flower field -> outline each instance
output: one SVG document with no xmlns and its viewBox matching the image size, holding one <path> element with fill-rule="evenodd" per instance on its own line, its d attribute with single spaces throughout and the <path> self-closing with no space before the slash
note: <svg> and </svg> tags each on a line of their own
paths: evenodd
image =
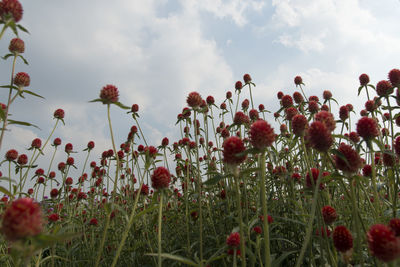
<svg viewBox="0 0 400 267">
<path fill-rule="evenodd" d="M 4 150 L 9 125 L 35 126 L 30 123 L 11 119 L 14 100 L 29 101 L 29 97 L 42 97 L 29 89 L 30 77 L 28 73 L 18 71 L 18 65 L 28 63 L 24 57 L 25 45 L 20 35 L 28 31 L 18 23 L 22 18 L 22 5 L 16 0 L 1 0 L 0 5 L 0 42 L 8 42 L 2 35 L 8 30 L 15 34 L 3 59 L 12 62 L 10 83 L 0 86 L 9 93 L 0 106 L 0 153 L 1 157 L 0 176 L 0 266 L 289 266 L 400 266 L 400 248 L 400 135 L 400 69 L 393 69 L 374 86 L 366 73 L 358 77 L 361 86 L 353 91 L 365 101 L 365 110 L 355 110 L 351 104 L 337 102 L 331 92 L 326 90 L 320 95 L 308 95 L 304 80 L 299 76 L 294 77 L 291 92 L 277 92 L 280 110 L 268 110 L 251 95 L 257 84 L 248 73 L 234 84 L 224 99 L 217 100 L 211 95 L 205 97 L 196 92 L 188 92 L 184 108 L 175 121 L 179 140 L 164 138 L 155 144 L 149 143 L 142 131 L 139 104 L 121 103 L 117 86 L 109 84 L 101 88 L 89 105 L 102 105 L 107 112 L 106 121 L 112 146 L 100 155 L 92 155 L 97 140 L 89 141 L 84 151 L 75 151 L 73 145 L 53 136 L 54 132 L 68 114 L 61 108 L 54 110 L 55 123 L 45 140 L 37 138 L 26 144 L 28 151 Z M 127 123 L 132 124 L 123 144 L 117 143 L 110 114 L 117 109 L 127 110 Z M 76 152 L 86 155 L 84 162 L 76 162 Z M 43 154 L 45 147 L 52 147 L 53 154 Z M 46 158 L 47 166 L 39 166 L 38 160 Z M 55 162 L 55 155 L 61 155 L 66 160 Z M 271 112 L 275 121 L 265 120 Z"/>
</svg>

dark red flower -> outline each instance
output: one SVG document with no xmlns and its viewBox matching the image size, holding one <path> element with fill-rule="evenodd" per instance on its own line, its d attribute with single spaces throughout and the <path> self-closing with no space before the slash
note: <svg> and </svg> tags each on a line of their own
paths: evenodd
<svg viewBox="0 0 400 267">
<path fill-rule="evenodd" d="M 319 121 L 314 121 L 310 126 L 308 130 L 308 139 L 311 145 L 317 150 L 321 152 L 326 152 L 330 148 L 333 143 L 333 139 L 331 133 L 327 127 L 326 128 L 325 124 Z"/>
<path fill-rule="evenodd" d="M 334 230 L 332 238 L 333 238 L 333 242 L 336 249 L 341 252 L 345 252 L 353 248 L 353 238 L 349 230 L 344 226 L 337 226 Z"/>
<path fill-rule="evenodd" d="M 100 99 L 102 100 L 103 104 L 109 104 L 113 103 L 118 102 L 119 98 L 119 92 L 117 87 L 113 85 L 107 85 L 103 87 L 100 93 Z"/>
<path fill-rule="evenodd" d="M 89 141 L 87 145 L 87 148 L 90 150 L 94 148 L 95 146 L 95 145 L 94 141 Z"/>
<path fill-rule="evenodd" d="M 319 111 L 319 106 L 317 102 L 315 101 L 309 101 L 308 106 L 308 108 L 309 112 L 313 114 Z"/>
<path fill-rule="evenodd" d="M 298 110 L 294 107 L 290 107 L 285 110 L 286 116 L 286 120 L 291 121 L 294 116 L 298 114 Z"/>
<path fill-rule="evenodd" d="M 65 115 L 65 113 L 63 109 L 57 109 L 54 113 L 54 118 L 59 119 L 63 119 Z"/>
<path fill-rule="evenodd" d="M 20 72 L 15 75 L 13 82 L 17 87 L 28 87 L 30 84 L 30 77 L 27 73 L 23 72 Z"/>
<path fill-rule="evenodd" d="M 26 154 L 22 154 L 18 156 L 18 158 L 17 163 L 22 166 L 26 165 L 28 162 L 28 158 Z"/>
<path fill-rule="evenodd" d="M 190 92 L 187 98 L 187 102 L 188 106 L 193 107 L 191 108 L 199 107 L 202 103 L 202 99 L 199 93 L 197 92 Z"/>
<path fill-rule="evenodd" d="M 226 139 L 225 140 L 222 146 L 223 148 L 223 159 L 225 163 L 232 165 L 237 165 L 243 162 L 247 157 L 248 156 L 244 155 L 238 156 L 237 154 L 244 152 L 246 148 L 245 147 L 243 141 L 239 138 L 235 136 L 233 136 Z"/>
<path fill-rule="evenodd" d="M 48 220 L 51 222 L 55 222 L 59 220 L 60 218 L 60 217 L 57 213 L 53 213 L 48 216 Z"/>
<path fill-rule="evenodd" d="M 243 79 L 246 84 L 252 81 L 251 76 L 248 74 L 244 74 Z"/>
<path fill-rule="evenodd" d="M 131 108 L 131 112 L 136 113 L 139 111 L 139 107 L 138 104 L 133 104 Z"/>
<path fill-rule="evenodd" d="M 378 95 L 383 97 L 388 96 L 393 93 L 393 88 L 392 84 L 389 81 L 383 80 L 379 82 L 378 83 L 376 86 L 376 90 Z"/>
<path fill-rule="evenodd" d="M 341 156 L 337 156 L 337 155 L 334 156 L 336 168 L 343 171 L 343 172 L 352 173 L 357 173 L 362 164 L 361 159 L 357 151 L 355 150 L 350 146 L 344 143 L 341 143 L 338 149 L 338 150 L 341 154 Z"/>
<path fill-rule="evenodd" d="M 154 171 L 151 177 L 152 185 L 152 187 L 158 190 L 159 189 L 163 189 L 168 187 L 171 180 L 171 176 L 168 170 L 169 169 L 167 169 L 163 167 L 157 167 Z"/>
<path fill-rule="evenodd" d="M 14 54 L 19 54 L 24 53 L 25 47 L 24 41 L 18 38 L 15 38 L 11 40 L 9 46 L 9 51 Z"/>
<path fill-rule="evenodd" d="M 362 137 L 363 139 L 368 140 L 372 139 L 378 136 L 379 136 L 378 124 L 377 124 L 376 120 L 368 117 L 363 117 L 358 121 L 357 126 L 357 131 L 358 135 Z"/>
<path fill-rule="evenodd" d="M 368 246 L 370 250 L 372 255 L 385 262 L 389 262 L 395 260 L 400 256 L 400 239 L 396 237 L 394 232 L 390 228 L 385 225 L 381 224 L 376 224 L 371 226 L 367 234 Z"/>
<path fill-rule="evenodd" d="M 294 82 L 296 86 L 303 84 L 302 77 L 301 76 L 297 76 L 294 78 Z"/>
<path fill-rule="evenodd" d="M 238 125 L 246 124 L 250 123 L 250 120 L 248 116 L 247 115 L 240 111 L 236 112 L 236 113 L 234 117 L 234 123 Z"/>
<path fill-rule="evenodd" d="M 300 136 L 304 135 L 305 130 L 308 128 L 308 122 L 307 118 L 303 115 L 302 114 L 298 114 L 293 117 L 291 122 L 292 124 L 292 129 L 294 134 L 298 136 Z"/>
<path fill-rule="evenodd" d="M 4 21 L 6 15 L 9 14 L 11 15 L 15 22 L 19 22 L 22 18 L 23 13 L 23 9 L 22 6 L 18 0 L 2 0 L 4 1 L 0 2 L 0 16 Z"/>
<path fill-rule="evenodd" d="M 389 72 L 388 77 L 389 79 L 391 84 L 394 86 L 399 87 L 400 85 L 400 70 L 398 69 L 393 69 Z"/>
<path fill-rule="evenodd" d="M 349 116 L 349 111 L 347 106 L 345 105 L 343 106 L 341 106 L 339 110 L 339 118 L 343 121 L 345 121 Z"/>
<path fill-rule="evenodd" d="M 18 154 L 17 150 L 13 149 L 12 149 L 8 151 L 7 151 L 5 155 L 6 160 L 9 161 L 13 161 L 17 159 L 18 158 Z"/>
<path fill-rule="evenodd" d="M 270 124 L 263 120 L 258 120 L 252 124 L 249 132 L 250 140 L 250 141 L 254 148 L 258 149 L 259 150 L 263 150 L 267 147 L 272 145 L 275 140 L 275 134 L 273 129 L 270 125 Z"/>
<path fill-rule="evenodd" d="M 332 94 L 331 91 L 327 90 L 326 89 L 323 93 L 323 98 L 326 100 L 328 100 L 332 98 Z"/>
<path fill-rule="evenodd" d="M 238 247 L 240 244 L 240 234 L 237 232 L 233 232 L 235 233 L 232 233 L 228 236 L 226 240 L 226 244 L 230 247 Z"/>
<path fill-rule="evenodd" d="M 37 138 L 36 138 L 32 141 L 31 146 L 33 148 L 40 149 L 42 144 L 42 143 L 41 139 Z"/>
<path fill-rule="evenodd" d="M 326 206 L 324 206 L 321 211 L 325 224 L 329 225 L 330 224 L 334 222 L 337 218 L 337 214 L 335 209 L 332 207 L 328 205 Z"/>
<path fill-rule="evenodd" d="M 366 86 L 369 82 L 370 80 L 368 75 L 366 74 L 361 74 L 359 77 L 360 85 L 362 86 Z"/>
<path fill-rule="evenodd" d="M 61 145 L 61 141 L 62 142 L 60 138 L 55 138 L 53 142 L 54 147 L 55 146 L 57 146 Z"/>
<path fill-rule="evenodd" d="M 30 198 L 21 198 L 12 202 L 10 206 L 6 209 L 2 216 L 2 224 L 1 231 L 4 235 L 7 240 L 13 241 L 37 235 L 42 231 L 43 225 L 42 212 L 40 207 L 38 203 L 34 202 L 34 200 Z"/>
<path fill-rule="evenodd" d="M 291 96 L 289 95 L 284 95 L 281 100 L 282 107 L 287 108 L 292 106 L 293 104 L 293 100 Z"/>
</svg>

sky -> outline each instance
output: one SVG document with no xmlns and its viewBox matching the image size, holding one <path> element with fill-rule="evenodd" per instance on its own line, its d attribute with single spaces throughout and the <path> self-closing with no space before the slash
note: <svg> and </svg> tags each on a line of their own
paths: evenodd
<svg viewBox="0 0 400 267">
<path fill-rule="evenodd" d="M 30 153 L 27 149 L 34 138 L 46 139 L 54 125 L 53 112 L 60 107 L 65 110 L 65 125 L 57 128 L 52 139 L 59 136 L 64 144 L 72 142 L 78 161 L 86 155 L 81 152 L 89 141 L 94 140 L 96 144 L 92 159 L 97 161 L 97 155 L 111 147 L 105 105 L 87 102 L 98 97 L 102 87 L 111 83 L 119 88 L 121 102 L 128 106 L 139 104 L 140 124 L 149 143 L 158 146 L 164 136 L 175 142 L 179 136 L 179 128 L 175 124 L 177 115 L 186 105 L 188 92 L 197 91 L 205 98 L 209 95 L 213 95 L 218 105 L 224 101 L 226 90 L 234 91 L 234 84 L 248 72 L 257 86 L 252 90 L 256 105 L 263 103 L 268 110 L 277 111 L 280 105 L 276 97 L 278 90 L 290 95 L 296 90 L 292 79 L 297 75 L 303 76 L 305 94 L 322 97 L 323 90 L 329 90 L 340 104 L 352 103 L 358 114 L 366 100 L 365 96 L 357 97 L 358 76 L 367 72 L 373 84 L 385 79 L 392 68 L 400 68 L 400 33 L 397 28 L 400 15 L 400 1 L 396 0 L 306 0 L 233 0 L 229 1 L 215 0 L 142 0 L 90 1 L 72 0 L 66 1 L 20 0 L 25 11 L 21 23 L 31 34 L 19 33 L 26 46 L 24 56 L 30 64 L 17 63 L 16 72 L 25 71 L 31 76 L 30 90 L 44 96 L 45 100 L 28 96 L 24 99 L 18 99 L 11 107 L 12 119 L 31 122 L 42 129 L 12 126 L 6 134 L 0 153 L 4 154 L 8 149 L 15 148 L 21 153 Z M 113 106 L 111 112 L 117 145 L 124 142 L 131 126 L 135 124 L 130 115 Z M 0 61 L 0 80 L 4 85 L 10 81 L 11 60 Z M 0 41 L 0 55 L 8 54 L 8 41 L 14 36 L 9 31 Z M 45 169 L 51 150 L 47 150 L 45 157 L 39 162 Z M 0 93 L 0 102 L 6 102 L 7 91 Z M 66 160 L 61 152 L 56 161 Z M 268 120 L 273 123 L 272 115 Z"/>
</svg>

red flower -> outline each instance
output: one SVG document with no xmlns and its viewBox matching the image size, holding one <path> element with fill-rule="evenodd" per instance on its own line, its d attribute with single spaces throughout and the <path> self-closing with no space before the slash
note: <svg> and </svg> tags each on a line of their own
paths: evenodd
<svg viewBox="0 0 400 267">
<path fill-rule="evenodd" d="M 329 224 L 328 225 L 332 223 L 337 219 L 337 215 L 336 211 L 333 207 L 329 206 L 324 206 L 322 209 L 321 213 L 322 213 L 325 224 Z"/>
<path fill-rule="evenodd" d="M 251 109 L 249 112 L 249 116 L 252 121 L 258 120 L 259 118 L 259 114 L 257 110 L 255 109 Z"/>
<path fill-rule="evenodd" d="M 319 174 L 319 170 L 315 168 L 312 168 L 311 171 L 312 179 L 314 180 L 311 180 L 310 174 L 311 173 L 307 172 L 306 177 L 306 186 L 307 188 L 311 188 L 316 185 L 316 183 L 318 179 Z M 325 187 L 323 183 L 320 183 L 320 190 L 323 190 Z"/>
<path fill-rule="evenodd" d="M 362 86 L 366 86 L 369 82 L 370 80 L 368 75 L 366 74 L 361 74 L 359 77 L 360 85 Z"/>
<path fill-rule="evenodd" d="M 12 241 L 32 236 L 38 235 L 42 230 L 43 222 L 41 209 L 38 203 L 34 202 L 34 200 L 30 198 L 21 198 L 12 202 L 10 206 L 6 210 L 2 216 L 3 217 L 1 230 L 7 240 Z"/>
<path fill-rule="evenodd" d="M 59 192 L 58 189 L 54 188 L 50 191 L 50 194 L 51 198 L 56 198 L 57 197 Z"/>
<path fill-rule="evenodd" d="M 243 79 L 246 84 L 252 81 L 251 76 L 248 74 L 244 74 Z"/>
<path fill-rule="evenodd" d="M 315 120 L 324 123 L 327 128 L 330 132 L 333 132 L 336 126 L 336 123 L 333 114 L 327 111 L 319 111 L 315 116 Z"/>
<path fill-rule="evenodd" d="M 14 54 L 19 54 L 24 53 L 25 47 L 24 41 L 18 38 L 15 38 L 11 40 L 9 46 L 9 51 Z"/>
<path fill-rule="evenodd" d="M 315 101 L 309 101 L 308 105 L 308 109 L 310 113 L 314 114 L 314 113 L 318 112 L 319 108 L 318 103 Z"/>
<path fill-rule="evenodd" d="M 73 145 L 71 143 L 67 143 L 65 146 L 65 152 L 69 154 L 70 153 L 71 153 L 73 149 Z"/>
<path fill-rule="evenodd" d="M 55 138 L 53 142 L 54 147 L 55 146 L 57 146 L 61 145 L 61 141 L 62 142 L 60 138 Z"/>
<path fill-rule="evenodd" d="M 285 110 L 286 115 L 286 119 L 289 121 L 291 121 L 294 116 L 298 114 L 298 110 L 294 107 L 290 107 Z"/>
<path fill-rule="evenodd" d="M 393 69 L 389 72 L 388 77 L 389 79 L 391 84 L 394 86 L 399 87 L 400 85 L 400 70 L 398 69 Z"/>
<path fill-rule="evenodd" d="M 250 141 L 253 146 L 254 147 L 259 150 L 263 150 L 267 147 L 272 145 L 272 144 L 275 140 L 275 134 L 273 128 L 266 121 L 262 120 L 258 120 L 252 124 L 249 133 L 250 137 Z"/>
<path fill-rule="evenodd" d="M 59 220 L 60 218 L 60 216 L 56 213 L 52 213 L 54 214 L 50 214 L 48 217 L 48 220 L 51 222 L 55 222 Z"/>
<path fill-rule="evenodd" d="M 379 82 L 378 83 L 376 87 L 377 94 L 380 96 L 387 96 L 393 93 L 393 88 L 392 84 L 389 81 L 383 80 Z"/>
<path fill-rule="evenodd" d="M 28 158 L 26 154 L 22 154 L 18 156 L 18 158 L 17 163 L 22 166 L 26 165 L 28 161 Z"/>
<path fill-rule="evenodd" d="M 296 114 L 292 119 L 292 129 L 294 134 L 300 136 L 304 135 L 305 130 L 308 128 L 308 122 L 307 118 L 304 115 L 300 114 Z"/>
<path fill-rule="evenodd" d="M 100 99 L 102 100 L 103 104 L 109 104 L 113 103 L 118 102 L 119 98 L 119 92 L 117 87 L 113 85 L 105 85 L 100 92 Z"/>
<path fill-rule="evenodd" d="M 326 100 L 328 100 L 332 98 L 332 94 L 331 91 L 327 90 L 326 89 L 323 93 L 323 98 Z"/>
<path fill-rule="evenodd" d="M 239 138 L 235 136 L 233 136 L 226 139 L 225 140 L 222 146 L 223 148 L 223 157 L 224 157 L 223 161 L 228 164 L 233 165 L 237 165 L 241 163 L 245 160 L 247 156 L 245 155 L 237 156 L 238 153 L 244 152 L 246 148 L 245 147 L 243 141 Z"/>
<path fill-rule="evenodd" d="M 264 111 L 265 110 L 265 106 L 262 104 L 260 104 L 259 107 L 258 107 L 260 112 Z"/>
<path fill-rule="evenodd" d="M 198 107 L 202 104 L 202 99 L 199 93 L 197 92 L 190 92 L 187 98 L 187 104 L 191 107 L 193 108 Z"/>
<path fill-rule="evenodd" d="M 22 5 L 20 4 L 18 0 L 2 0 L 4 1 L 0 2 L 0 17 L 4 20 L 6 15 L 9 14 L 12 16 L 15 22 L 19 22 L 22 19 L 23 11 Z"/>
<path fill-rule="evenodd" d="M 95 145 L 94 141 L 89 141 L 87 145 L 87 147 L 89 150 L 94 148 L 95 146 Z"/>
<path fill-rule="evenodd" d="M 368 177 L 370 177 L 372 174 L 372 169 L 371 165 L 366 164 L 366 166 L 365 164 L 362 170 L 363 176 Z"/>
<path fill-rule="evenodd" d="M 303 84 L 302 79 L 302 77 L 301 76 L 297 76 L 294 78 L 294 82 L 296 86 Z"/>
<path fill-rule="evenodd" d="M 18 154 L 17 150 L 13 149 L 12 149 L 8 151 L 7 151 L 5 155 L 6 160 L 9 161 L 13 161 L 17 159 L 18 158 Z"/>
<path fill-rule="evenodd" d="M 355 173 L 358 171 L 362 164 L 361 159 L 357 151 L 355 151 L 351 146 L 344 144 L 346 143 L 341 143 L 338 149 L 338 151 L 342 154 L 343 158 L 336 156 L 334 157 L 335 161 L 336 168 L 343 171 L 344 172 L 351 173 Z"/>
<path fill-rule="evenodd" d="M 339 116 L 342 121 L 345 121 L 349 116 L 349 111 L 347 106 L 345 105 L 343 106 L 341 106 L 339 110 Z"/>
<path fill-rule="evenodd" d="M 394 232 L 388 227 L 384 225 L 380 224 L 372 225 L 367 234 L 368 245 L 372 255 L 385 262 L 393 261 L 400 256 L 400 239 L 396 237 Z"/>
<path fill-rule="evenodd" d="M 333 139 L 331 134 L 327 127 L 323 123 L 319 121 L 314 121 L 310 126 L 308 132 L 308 136 L 310 144 L 317 150 L 321 152 L 326 152 L 330 147 L 333 143 Z"/>
<path fill-rule="evenodd" d="M 23 72 L 20 72 L 15 75 L 13 82 L 17 87 L 28 87 L 30 84 L 30 77 L 27 73 Z"/>
<path fill-rule="evenodd" d="M 247 115 L 240 111 L 239 111 L 237 112 L 236 113 L 234 119 L 233 117 L 233 122 L 236 124 L 240 125 L 242 124 L 246 124 L 250 123 L 250 119 Z"/>
<path fill-rule="evenodd" d="M 345 252 L 353 248 L 353 238 L 349 230 L 344 226 L 337 226 L 334 230 L 332 238 L 333 238 L 333 242 L 336 249 L 341 252 Z"/>
<path fill-rule="evenodd" d="M 282 107 L 287 108 L 292 106 L 293 104 L 293 100 L 291 96 L 289 95 L 284 95 L 281 100 L 282 106 Z"/>
<path fill-rule="evenodd" d="M 98 220 L 96 218 L 92 218 L 89 223 L 89 225 L 96 226 L 98 225 Z"/>
<path fill-rule="evenodd" d="M 363 117 L 358 121 L 357 126 L 357 132 L 363 139 L 368 140 L 372 139 L 378 136 L 379 134 L 378 125 L 375 119 L 374 119 L 367 117 Z"/>
<path fill-rule="evenodd" d="M 207 104 L 209 105 L 213 105 L 215 102 L 214 97 L 210 95 L 210 97 L 209 95 L 206 99 Z"/>
<path fill-rule="evenodd" d="M 37 138 L 36 138 L 32 141 L 31 146 L 33 148 L 35 148 L 40 149 L 42 144 L 42 143 L 41 139 Z"/>
<path fill-rule="evenodd" d="M 240 243 L 240 234 L 237 232 L 233 232 L 235 233 L 232 233 L 228 236 L 226 240 L 226 244 L 231 247 L 238 247 Z"/>
<path fill-rule="evenodd" d="M 283 92 L 279 91 L 277 94 L 277 98 L 280 99 L 282 99 L 284 95 Z"/>
<path fill-rule="evenodd" d="M 163 189 L 168 187 L 171 180 L 171 176 L 168 170 L 169 169 L 167 169 L 163 167 L 159 167 L 155 169 L 151 177 L 152 185 L 153 188 L 158 189 Z"/>
<path fill-rule="evenodd" d="M 355 132 L 350 132 L 349 137 L 352 142 L 357 143 L 361 140 L 360 139 L 359 135 Z"/>
<path fill-rule="evenodd" d="M 63 109 L 57 109 L 54 113 L 54 118 L 59 119 L 63 119 L 65 115 L 65 113 Z"/>
<path fill-rule="evenodd" d="M 393 232 L 394 232 L 396 236 L 400 236 L 400 219 L 398 218 L 394 218 L 390 220 L 389 225 L 389 226 Z"/>
<path fill-rule="evenodd" d="M 395 152 L 399 157 L 400 155 L 400 136 L 395 139 L 394 148 Z"/>
<path fill-rule="evenodd" d="M 136 113 L 139 111 L 139 107 L 138 104 L 133 104 L 131 108 L 131 112 Z"/>
</svg>

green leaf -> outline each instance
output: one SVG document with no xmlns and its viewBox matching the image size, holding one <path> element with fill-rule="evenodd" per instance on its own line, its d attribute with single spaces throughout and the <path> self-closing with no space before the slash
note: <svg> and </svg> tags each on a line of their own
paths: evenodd
<svg viewBox="0 0 400 267">
<path fill-rule="evenodd" d="M 14 124 L 26 126 L 32 126 L 40 130 L 41 129 L 37 126 L 27 122 L 18 121 L 14 120 L 8 119 L 8 124 Z"/>
<path fill-rule="evenodd" d="M 360 86 L 358 89 L 358 95 L 359 97 L 360 93 L 364 86 Z"/>
<path fill-rule="evenodd" d="M 23 90 L 22 89 L 21 94 L 24 93 L 25 93 L 36 96 L 37 97 L 45 99 L 45 98 L 31 91 L 27 90 Z"/>
<path fill-rule="evenodd" d="M 116 103 L 112 103 L 123 109 L 131 109 L 131 108 L 126 106 L 119 102 L 114 102 Z"/>
<path fill-rule="evenodd" d="M 4 86 L 0 86 L 0 88 L 7 88 L 12 89 L 19 90 L 18 87 L 11 85 L 2 85 Z"/>
<path fill-rule="evenodd" d="M 199 265 L 195 262 L 189 259 L 185 258 L 181 256 L 174 255 L 166 253 L 161 253 L 161 257 L 177 261 L 183 263 L 187 265 L 193 266 L 197 266 Z M 149 253 L 144 255 L 151 256 L 157 257 L 159 255 L 156 253 Z"/>
<path fill-rule="evenodd" d="M 6 115 L 3 109 L 0 107 L 0 117 L 4 122 Z"/>
<path fill-rule="evenodd" d="M 19 24 L 16 26 L 22 31 L 29 34 L 29 31 L 24 27 Z"/>
<path fill-rule="evenodd" d="M 99 99 L 95 99 L 88 102 L 90 103 L 97 102 L 104 102 L 102 100 L 98 98 Z"/>
<path fill-rule="evenodd" d="M 29 65 L 28 61 L 21 55 L 18 55 L 23 61 L 26 65 Z"/>
<path fill-rule="evenodd" d="M 51 255 L 53 256 L 48 256 L 41 261 L 40 264 L 41 265 L 45 262 L 51 259 L 53 259 L 65 261 L 70 262 L 70 260 L 66 258 L 61 257 L 56 255 Z"/>
<path fill-rule="evenodd" d="M 7 189 L 2 186 L 0 186 L 0 192 L 1 192 L 9 196 L 12 196 L 13 194 L 7 190 Z"/>
<path fill-rule="evenodd" d="M 203 183 L 203 185 L 208 186 L 214 185 L 218 183 L 218 182 L 226 177 L 227 176 L 222 175 L 218 173 L 219 174 L 214 175 L 214 176 Z"/>
<path fill-rule="evenodd" d="M 3 60 L 7 60 L 10 56 L 12 56 L 14 55 L 10 53 L 8 54 L 7 54 L 1 58 L 5 59 Z"/>
<path fill-rule="evenodd" d="M 283 253 L 280 257 L 276 259 L 272 262 L 272 266 L 278 266 L 276 267 L 281 266 L 281 264 L 286 258 L 292 254 L 299 252 L 297 251 L 299 250 L 293 250 L 295 251 L 290 251 Z"/>
</svg>

